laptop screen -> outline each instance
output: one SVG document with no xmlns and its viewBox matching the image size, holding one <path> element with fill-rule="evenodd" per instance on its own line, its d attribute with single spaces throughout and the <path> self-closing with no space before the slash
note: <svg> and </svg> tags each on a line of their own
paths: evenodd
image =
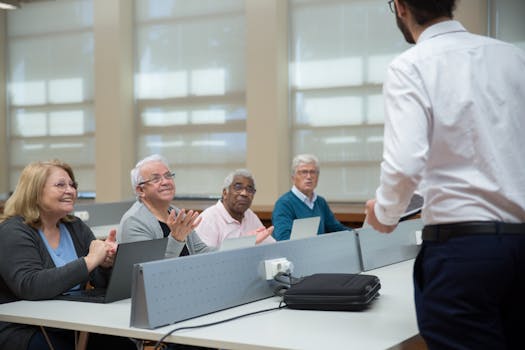
<svg viewBox="0 0 525 350">
<path fill-rule="evenodd" d="M 307 238 L 317 236 L 318 231 L 320 222 L 320 216 L 315 216 L 317 217 L 302 218 L 294 220 L 292 226 L 290 238 L 291 240 L 296 239 Z"/>
<path fill-rule="evenodd" d="M 256 236 L 254 235 L 251 235 L 247 236 L 242 236 L 237 238 L 233 238 L 225 239 L 222 243 L 218 250 L 222 251 L 236 249 L 248 247 L 255 246 L 256 242 Z"/>
<path fill-rule="evenodd" d="M 107 289 L 99 291 L 86 290 L 82 290 L 67 292 L 57 297 L 57 299 L 67 300 L 88 302 L 107 303 L 131 297 L 131 290 L 133 266 L 138 263 L 146 262 L 163 259 L 164 257 L 167 244 L 167 238 L 162 239 L 146 240 L 119 244 L 117 250 L 113 267 Z"/>
</svg>

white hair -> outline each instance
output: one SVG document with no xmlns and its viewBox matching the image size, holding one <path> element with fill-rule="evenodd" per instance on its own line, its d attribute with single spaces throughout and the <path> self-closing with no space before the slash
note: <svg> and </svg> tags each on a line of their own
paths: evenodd
<svg viewBox="0 0 525 350">
<path fill-rule="evenodd" d="M 300 154 L 295 156 L 292 162 L 292 174 L 296 173 L 297 166 L 298 167 L 303 164 L 311 164 L 313 163 L 315 167 L 318 172 L 320 171 L 320 164 L 319 160 L 315 155 L 311 154 Z"/>
<path fill-rule="evenodd" d="M 140 182 L 145 181 L 141 175 L 141 170 L 143 166 L 149 163 L 156 162 L 162 162 L 169 170 L 169 167 L 167 159 L 161 155 L 157 154 L 152 155 L 148 156 L 137 162 L 137 163 L 130 173 L 131 181 L 132 188 L 134 193 L 136 193 L 136 188 Z"/>
<path fill-rule="evenodd" d="M 223 188 L 227 192 L 235 177 L 239 176 L 250 179 L 253 183 L 255 189 L 255 180 L 252 174 L 249 170 L 245 169 L 236 169 L 236 170 L 227 175 L 224 181 Z"/>
</svg>

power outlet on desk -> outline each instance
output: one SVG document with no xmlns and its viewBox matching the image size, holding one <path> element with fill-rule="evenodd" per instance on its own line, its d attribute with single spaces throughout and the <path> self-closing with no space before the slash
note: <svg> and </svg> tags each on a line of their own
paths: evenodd
<svg viewBox="0 0 525 350">
<path fill-rule="evenodd" d="M 88 221 L 90 216 L 88 211 L 75 211 L 74 214 L 74 216 L 76 216 L 82 220 L 84 222 Z"/>
<path fill-rule="evenodd" d="M 280 272 L 292 272 L 293 268 L 293 264 L 285 258 L 278 258 L 274 259 L 265 260 L 264 262 L 265 280 L 271 280 Z"/>
</svg>

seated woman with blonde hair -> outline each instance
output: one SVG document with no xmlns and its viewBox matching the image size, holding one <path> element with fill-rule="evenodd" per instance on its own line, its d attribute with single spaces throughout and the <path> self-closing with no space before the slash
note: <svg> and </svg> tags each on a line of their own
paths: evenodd
<svg viewBox="0 0 525 350">
<path fill-rule="evenodd" d="M 72 169 L 68 164 L 55 160 L 48 162 L 37 162 L 29 164 L 23 169 L 14 192 L 5 204 L 4 213 L 0 218 L 0 304 L 20 300 L 36 300 L 51 299 L 69 290 L 85 288 L 88 282 L 95 287 L 105 287 L 108 281 L 116 249 L 115 230 L 110 233 L 106 241 L 97 240 L 89 227 L 72 214 L 77 196 L 77 185 Z M 11 323 L 0 322 L 0 349 L 25 349 L 29 350 L 53 348 L 58 350 L 75 348 L 74 331 Z M 89 334 L 87 349 L 111 348 L 126 349 L 137 349 L 130 339 L 96 334 Z"/>
</svg>

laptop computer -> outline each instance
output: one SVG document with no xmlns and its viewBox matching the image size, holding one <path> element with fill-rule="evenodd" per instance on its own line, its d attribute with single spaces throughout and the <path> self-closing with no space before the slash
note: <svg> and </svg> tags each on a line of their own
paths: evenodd
<svg viewBox="0 0 525 350">
<path fill-rule="evenodd" d="M 293 222 L 290 237 L 291 240 L 298 239 L 307 238 L 317 236 L 318 231 L 320 222 L 320 216 L 315 216 L 317 217 L 312 217 L 296 219 Z"/>
<path fill-rule="evenodd" d="M 99 288 L 88 290 L 82 290 L 68 291 L 56 297 L 55 299 L 86 302 L 103 303 L 108 303 L 132 297 L 131 296 L 132 272 L 134 264 L 162 259 L 164 258 L 167 244 L 167 238 L 124 243 L 119 243 L 117 249 L 112 271 L 107 288 Z"/>
<path fill-rule="evenodd" d="M 223 241 L 220 247 L 219 246 L 219 251 L 223 251 L 242 248 L 248 247 L 255 246 L 256 242 L 256 235 L 249 235 L 247 236 L 243 236 L 235 238 L 231 238 L 223 240 Z"/>
</svg>

